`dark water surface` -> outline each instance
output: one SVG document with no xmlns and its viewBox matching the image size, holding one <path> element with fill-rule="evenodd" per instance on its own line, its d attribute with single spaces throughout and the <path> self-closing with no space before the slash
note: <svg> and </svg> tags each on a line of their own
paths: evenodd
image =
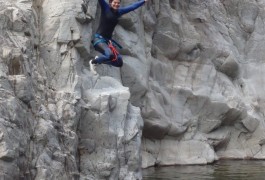
<svg viewBox="0 0 265 180">
<path fill-rule="evenodd" d="M 265 161 L 243 160 L 223 160 L 211 165 L 204 165 L 182 166 L 174 166 L 166 167 L 150 168 L 143 170 L 143 180 L 265 180 Z"/>
</svg>

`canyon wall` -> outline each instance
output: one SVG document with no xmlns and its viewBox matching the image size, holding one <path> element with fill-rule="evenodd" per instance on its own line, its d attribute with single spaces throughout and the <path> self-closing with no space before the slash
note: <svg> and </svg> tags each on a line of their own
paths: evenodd
<svg viewBox="0 0 265 180">
<path fill-rule="evenodd" d="M 124 47 L 120 51 L 123 56 L 124 64 L 122 68 L 111 67 L 107 65 L 96 66 L 97 76 L 90 72 L 88 60 L 97 55 L 90 42 L 97 27 L 100 13 L 98 0 L 0 0 L 1 7 L 0 14 L 0 89 L 1 93 L 0 104 L 0 176 L 4 179 L 89 179 L 141 179 L 141 168 L 158 165 L 193 164 L 206 164 L 222 158 L 252 159 L 265 159 L 264 91 L 264 78 L 265 16 L 265 1 L 243 0 L 176 0 L 162 1 L 150 0 L 142 7 L 122 17 L 113 37 Z M 134 0 L 123 0 L 122 5 L 133 4 Z M 80 7 L 83 2 L 85 8 Z"/>
</svg>

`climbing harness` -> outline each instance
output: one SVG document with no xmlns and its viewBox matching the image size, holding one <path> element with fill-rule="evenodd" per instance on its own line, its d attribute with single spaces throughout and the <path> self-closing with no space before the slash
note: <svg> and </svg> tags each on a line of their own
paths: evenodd
<svg viewBox="0 0 265 180">
<path fill-rule="evenodd" d="M 95 34 L 94 37 L 94 39 L 98 39 L 95 43 L 93 39 L 91 42 L 92 43 L 94 47 L 98 44 L 101 43 L 107 43 L 107 40 L 100 35 L 99 34 Z"/>
<path fill-rule="evenodd" d="M 114 56 L 114 58 L 110 61 L 116 61 L 118 57 L 119 53 L 117 49 L 115 48 L 118 47 L 120 49 L 122 49 L 122 46 L 114 40 L 112 39 L 107 39 L 102 36 L 99 34 L 95 34 L 94 37 L 94 39 L 98 39 L 98 40 L 94 42 L 93 40 L 92 43 L 94 47 L 98 44 L 101 43 L 106 43 L 112 52 Z"/>
<path fill-rule="evenodd" d="M 112 60 L 110 61 L 116 61 L 118 57 L 119 53 L 116 48 L 113 44 L 111 40 L 110 40 L 108 44 L 108 45 L 114 56 Z"/>
<path fill-rule="evenodd" d="M 98 39 L 96 42 L 92 41 L 91 41 L 94 47 L 99 43 L 104 43 L 108 44 L 109 40 L 110 41 L 116 46 L 120 49 L 122 49 L 122 47 L 119 43 L 112 39 L 107 39 L 102 36 L 99 34 L 95 34 L 94 37 L 94 39 Z"/>
</svg>

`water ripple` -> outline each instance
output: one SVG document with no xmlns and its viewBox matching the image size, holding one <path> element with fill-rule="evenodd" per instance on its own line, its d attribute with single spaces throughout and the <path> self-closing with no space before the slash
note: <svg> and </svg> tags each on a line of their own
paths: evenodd
<svg viewBox="0 0 265 180">
<path fill-rule="evenodd" d="M 200 180 L 265 180 L 265 161 L 257 161 L 243 160 L 241 161 L 237 160 L 231 161 L 233 160 L 226 160 L 224 161 L 220 161 L 212 165 L 207 165 L 179 166 L 150 168 L 143 170 L 143 180 Z"/>
</svg>

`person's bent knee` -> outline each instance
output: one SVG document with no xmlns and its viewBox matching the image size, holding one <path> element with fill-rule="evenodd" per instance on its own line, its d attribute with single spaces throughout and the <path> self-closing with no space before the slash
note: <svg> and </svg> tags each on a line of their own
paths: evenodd
<svg viewBox="0 0 265 180">
<path fill-rule="evenodd" d="M 123 61 L 118 61 L 117 66 L 118 67 L 122 67 L 123 65 Z"/>
<path fill-rule="evenodd" d="M 115 58 L 118 58 L 114 56 L 116 55 L 112 54 L 111 54 L 107 57 L 111 60 L 117 60 Z"/>
<path fill-rule="evenodd" d="M 115 60 L 117 61 L 111 61 L 110 65 L 117 67 L 122 67 L 123 65 L 123 61 L 119 60 Z"/>
<path fill-rule="evenodd" d="M 117 59 L 118 62 L 117 63 L 118 66 L 116 67 L 122 67 L 123 65 L 123 60 L 121 56 L 119 55 Z"/>
</svg>

